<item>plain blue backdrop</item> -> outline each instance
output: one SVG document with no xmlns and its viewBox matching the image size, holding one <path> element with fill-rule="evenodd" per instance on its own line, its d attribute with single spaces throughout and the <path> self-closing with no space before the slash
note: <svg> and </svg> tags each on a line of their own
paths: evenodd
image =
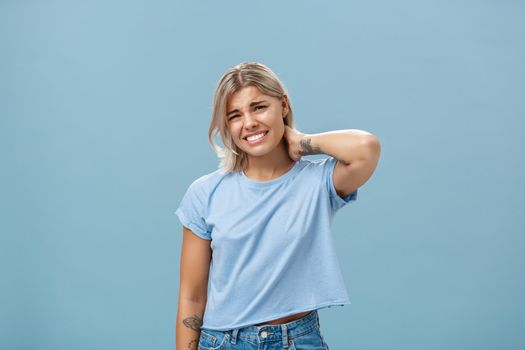
<svg viewBox="0 0 525 350">
<path fill-rule="evenodd" d="M 361 188 L 358 202 L 341 210 L 335 218 L 333 233 L 352 305 L 320 310 L 322 332 L 332 350 L 355 349 L 525 349 L 524 215 L 525 47 L 524 1 L 407 0 L 347 1 L 39 1 L 1 0 L 0 5 L 0 273 L 0 349 L 129 349 L 174 349 L 182 230 L 174 212 L 188 185 L 196 178 L 217 169 L 218 161 L 206 138 L 216 80 L 230 67 L 245 60 L 266 63 L 280 76 L 290 93 L 299 131 L 310 133 L 355 128 L 373 132 L 382 142 L 382 157 L 373 177 Z"/>
</svg>

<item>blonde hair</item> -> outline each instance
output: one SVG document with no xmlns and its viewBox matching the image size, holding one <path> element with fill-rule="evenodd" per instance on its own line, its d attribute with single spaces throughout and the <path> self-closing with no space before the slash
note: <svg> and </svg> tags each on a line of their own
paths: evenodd
<svg viewBox="0 0 525 350">
<path fill-rule="evenodd" d="M 246 153 L 238 148 L 234 142 L 227 126 L 226 111 L 227 100 L 231 95 L 245 87 L 250 86 L 256 86 L 263 94 L 281 99 L 286 95 L 288 108 L 288 112 L 284 119 L 284 124 L 290 127 L 294 128 L 294 124 L 293 113 L 290 98 L 284 86 L 275 73 L 269 68 L 263 64 L 256 62 L 245 62 L 237 65 L 228 70 L 221 78 L 217 84 L 213 101 L 213 108 L 208 133 L 208 138 L 212 148 L 221 160 L 218 167 L 224 172 L 228 172 L 241 171 L 247 159 Z M 219 134 L 224 147 L 217 145 L 213 137 Z"/>
</svg>

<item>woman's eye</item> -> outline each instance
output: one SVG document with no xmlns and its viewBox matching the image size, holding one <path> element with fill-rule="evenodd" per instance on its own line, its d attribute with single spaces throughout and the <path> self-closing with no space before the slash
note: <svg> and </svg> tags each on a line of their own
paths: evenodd
<svg viewBox="0 0 525 350">
<path fill-rule="evenodd" d="M 234 115 L 230 117 L 229 120 L 230 120 L 239 116 L 240 115 Z"/>
<path fill-rule="evenodd" d="M 267 107 L 265 106 L 256 106 L 255 108 L 256 110 L 260 108 L 263 109 Z"/>
</svg>

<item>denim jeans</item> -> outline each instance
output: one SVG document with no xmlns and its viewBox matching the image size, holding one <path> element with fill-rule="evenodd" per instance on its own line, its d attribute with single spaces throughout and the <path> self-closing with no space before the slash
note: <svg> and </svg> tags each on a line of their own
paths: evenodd
<svg viewBox="0 0 525 350">
<path fill-rule="evenodd" d="M 319 318 L 317 310 L 313 310 L 307 315 L 301 318 L 287 323 L 270 325 L 250 326 L 234 329 L 222 331 L 201 328 L 198 350 L 280 350 L 284 349 L 291 350 L 329 350 L 328 346 L 321 335 L 320 328 Z"/>
</svg>

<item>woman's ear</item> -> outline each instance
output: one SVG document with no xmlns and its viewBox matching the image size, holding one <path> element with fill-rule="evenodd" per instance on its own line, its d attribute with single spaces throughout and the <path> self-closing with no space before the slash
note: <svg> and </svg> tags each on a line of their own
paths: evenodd
<svg viewBox="0 0 525 350">
<path fill-rule="evenodd" d="M 284 94 L 282 98 L 282 102 L 281 103 L 283 110 L 283 118 L 287 116 L 289 111 L 288 103 L 288 99 L 286 94 Z"/>
</svg>

